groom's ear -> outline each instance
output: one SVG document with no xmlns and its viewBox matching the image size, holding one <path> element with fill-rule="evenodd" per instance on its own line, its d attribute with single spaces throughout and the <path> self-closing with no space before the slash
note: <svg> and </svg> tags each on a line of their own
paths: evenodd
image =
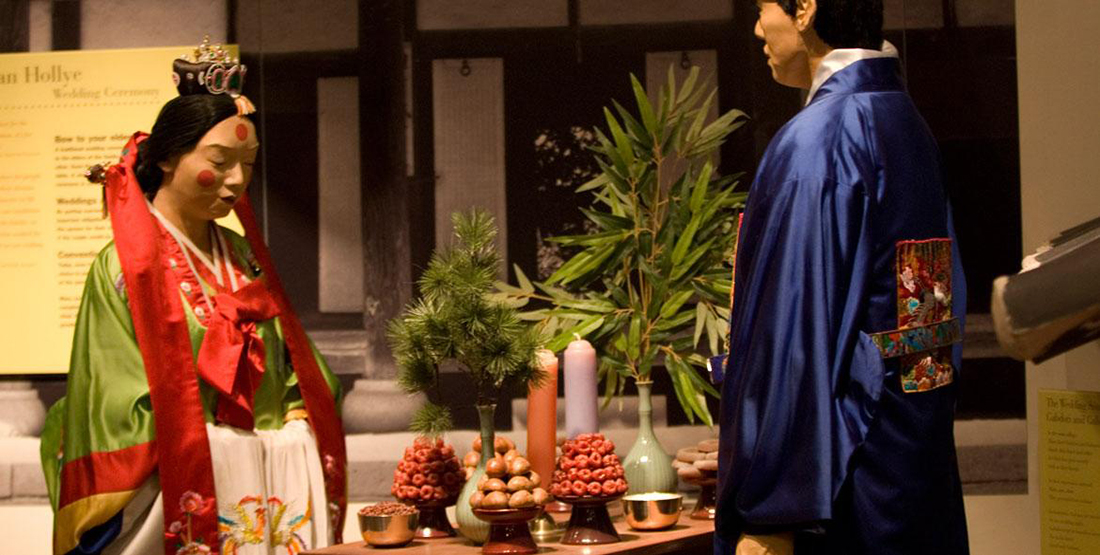
<svg viewBox="0 0 1100 555">
<path fill-rule="evenodd" d="M 799 31 L 804 33 L 809 30 L 812 30 L 817 8 L 816 0 L 797 0 L 796 7 L 796 11 L 794 17 L 796 27 Z"/>
</svg>

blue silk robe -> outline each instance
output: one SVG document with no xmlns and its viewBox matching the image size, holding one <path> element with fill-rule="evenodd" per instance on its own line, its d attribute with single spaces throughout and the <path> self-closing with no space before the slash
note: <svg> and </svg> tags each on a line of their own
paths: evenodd
<svg viewBox="0 0 1100 555">
<path fill-rule="evenodd" d="M 960 344 L 938 343 L 941 363 L 940 374 L 914 377 L 912 359 L 888 358 L 884 347 L 872 340 L 876 333 L 899 329 L 902 314 L 921 303 L 898 288 L 913 285 L 909 266 L 902 270 L 902 246 L 940 240 L 941 279 L 923 293 L 955 317 L 956 337 L 960 334 L 966 292 L 935 140 L 905 91 L 896 58 L 861 59 L 827 79 L 809 105 L 776 134 L 763 157 L 749 195 L 738 243 L 730 350 L 722 386 L 717 533 L 731 546 L 741 532 L 820 531 L 814 552 L 857 554 L 955 554 L 968 552 L 965 518 L 953 436 L 956 386 L 950 382 L 962 358 Z"/>
</svg>

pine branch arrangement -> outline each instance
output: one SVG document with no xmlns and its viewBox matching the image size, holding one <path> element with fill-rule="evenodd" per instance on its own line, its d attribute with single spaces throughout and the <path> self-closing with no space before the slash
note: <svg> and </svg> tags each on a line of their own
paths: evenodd
<svg viewBox="0 0 1100 555">
<path fill-rule="evenodd" d="M 427 268 L 418 281 L 420 297 L 408 306 L 402 316 L 390 322 L 388 332 L 389 341 L 399 367 L 398 384 L 408 393 L 427 392 L 437 389 L 441 365 L 453 362 L 475 386 L 477 406 L 492 405 L 506 392 L 540 385 L 545 376 L 537 364 L 535 353 L 540 338 L 534 327 L 520 319 L 516 308 L 490 297 L 500 259 L 494 244 L 497 231 L 492 217 L 484 211 L 474 210 L 468 213 L 453 213 L 454 242 L 452 246 L 436 250 Z M 423 435 L 436 435 L 451 429 L 452 421 L 449 408 L 428 401 L 414 417 L 409 429 Z"/>
<path fill-rule="evenodd" d="M 605 404 L 622 391 L 627 378 L 648 383 L 654 366 L 663 364 L 671 378 L 678 401 L 690 420 L 713 424 L 703 394 L 719 395 L 694 369 L 707 365 L 699 344 L 705 334 L 710 353 L 718 354 L 726 334 L 732 283 L 730 262 L 736 242 L 736 216 L 746 196 L 733 190 L 740 175 L 718 176 L 712 163 L 716 151 L 728 135 L 745 122 L 746 114 L 733 109 L 707 125 L 706 118 L 717 91 L 697 84 L 699 69 L 694 67 L 679 89 L 670 67 L 667 86 L 660 88 L 655 106 L 637 79 L 631 75 L 637 116 L 615 101 L 613 110 L 604 110 L 609 135 L 597 129 L 598 144 L 593 149 L 602 173 L 576 191 L 594 191 L 595 203 L 581 212 L 599 228 L 595 233 L 551 238 L 562 245 L 581 249 L 543 283 L 533 283 L 516 267 L 518 287 L 497 282 L 498 297 L 520 308 L 532 301 L 549 307 L 524 311 L 522 318 L 535 321 L 553 338 L 546 347 L 553 350 L 563 349 L 576 333 L 586 337 L 601 355 L 599 373 L 605 389 Z"/>
</svg>

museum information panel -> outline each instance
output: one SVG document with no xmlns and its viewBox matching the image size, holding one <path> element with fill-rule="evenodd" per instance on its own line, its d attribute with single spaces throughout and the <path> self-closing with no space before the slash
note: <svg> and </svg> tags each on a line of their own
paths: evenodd
<svg viewBox="0 0 1100 555">
<path fill-rule="evenodd" d="M 1094 554 L 1100 553 L 1100 392 L 1041 390 L 1039 399 L 1040 415 L 1039 445 L 1040 461 L 1042 548 L 1043 555 Z"/>
<path fill-rule="evenodd" d="M 102 217 L 102 187 L 88 183 L 82 174 L 91 164 L 117 162 L 122 146 L 135 130 L 149 130 L 162 104 L 177 95 L 171 77 L 171 60 L 189 51 L 188 47 L 146 49 L 60 52 L 0 55 L 0 302 L 4 316 L 0 322 L 0 374 L 58 373 L 67 371 L 72 332 L 87 272 L 96 254 L 111 240 L 110 222 Z"/>
</svg>

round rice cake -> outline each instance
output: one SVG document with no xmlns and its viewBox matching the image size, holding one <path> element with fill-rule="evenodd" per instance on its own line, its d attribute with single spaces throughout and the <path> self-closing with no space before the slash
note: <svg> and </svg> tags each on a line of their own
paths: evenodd
<svg viewBox="0 0 1100 555">
<path fill-rule="evenodd" d="M 693 464 L 698 470 L 714 471 L 718 470 L 718 460 L 698 460 L 693 462 Z"/>
<path fill-rule="evenodd" d="M 685 480 L 698 480 L 704 478 L 703 472 L 693 466 L 688 466 L 684 467 L 681 467 L 676 470 L 679 477 Z"/>
<path fill-rule="evenodd" d="M 706 453 L 717 452 L 719 448 L 719 439 L 709 439 L 699 442 L 695 448 L 702 453 Z"/>
<path fill-rule="evenodd" d="M 693 463 L 704 458 L 705 454 L 697 449 L 688 447 L 680 449 L 677 452 L 676 459 L 688 463 Z"/>
</svg>

